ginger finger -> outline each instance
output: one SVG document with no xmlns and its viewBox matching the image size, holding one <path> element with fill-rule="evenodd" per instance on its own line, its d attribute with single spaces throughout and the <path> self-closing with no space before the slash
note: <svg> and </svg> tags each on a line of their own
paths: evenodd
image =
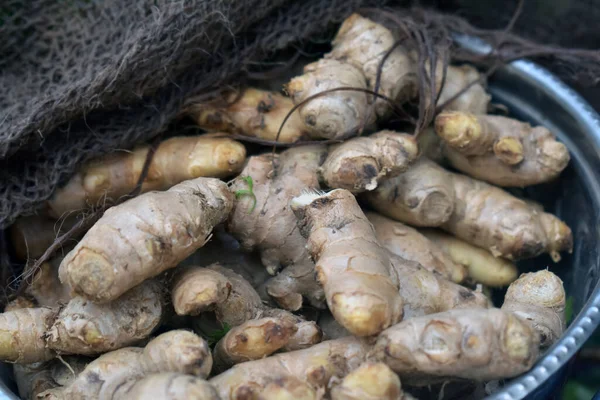
<svg viewBox="0 0 600 400">
<path fill-rule="evenodd" d="M 319 170 L 324 182 L 328 187 L 345 189 L 354 193 L 358 193 L 375 189 L 380 181 L 393 177 L 405 171 L 416 158 L 418 153 L 418 149 L 415 140 L 409 135 L 396 133 L 392 131 L 381 131 L 368 137 L 360 137 L 351 139 L 339 145 L 331 146 L 327 158 Z"/>
<path fill-rule="evenodd" d="M 41 362 L 50 360 L 55 357 L 55 352 L 47 347 L 44 336 L 52 324 L 56 316 L 56 310 L 48 308 L 25 308 L 11 311 L 0 314 L 0 361 L 22 364 L 27 364 Z"/>
<path fill-rule="evenodd" d="M 292 336 L 297 330 L 296 326 L 289 320 L 273 318 L 262 318 L 247 321 L 240 325 L 229 330 L 225 336 L 219 340 L 214 349 L 214 367 L 216 372 L 221 372 L 235 364 L 239 363 L 263 358 L 270 355 L 285 346 Z"/>
<path fill-rule="evenodd" d="M 450 257 L 434 242 L 415 229 L 372 212 L 366 212 L 366 216 L 373 225 L 375 229 L 378 242 L 390 252 L 407 260 L 417 262 L 426 269 L 454 282 L 460 283 L 466 278 L 467 272 L 463 265 L 456 262 Z"/>
<path fill-rule="evenodd" d="M 243 394 L 250 398 L 255 394 L 260 393 L 268 384 L 281 377 L 294 377 L 308 384 L 315 390 L 324 390 L 332 377 L 342 377 L 360 365 L 364 360 L 368 347 L 363 341 L 354 337 L 323 342 L 307 349 L 286 353 L 277 354 L 266 358 L 236 365 L 222 374 L 216 376 L 208 381 L 217 389 L 222 400 L 237 399 Z"/>
<path fill-rule="evenodd" d="M 356 134 L 360 125 L 369 126 L 375 122 L 374 113 L 369 120 L 367 111 L 368 99 L 367 94 L 359 91 L 336 91 L 313 99 L 301 106 L 298 111 L 306 129 L 312 136 L 327 139 L 344 139 Z M 332 59 L 325 58 L 305 66 L 303 75 L 294 78 L 284 87 L 296 105 L 310 97 L 327 90 L 345 87 L 367 89 L 367 82 L 361 69 L 351 64 Z"/>
<path fill-rule="evenodd" d="M 481 77 L 480 73 L 473 67 L 469 65 L 464 65 L 460 66 L 448 66 L 446 72 L 445 83 L 439 96 L 437 104 L 439 106 L 445 103 L 474 81 L 478 81 Z M 491 97 L 485 90 L 481 83 L 476 83 L 463 93 L 444 107 L 444 111 L 457 111 L 476 114 L 486 114 L 487 112 Z"/>
<path fill-rule="evenodd" d="M 291 206 L 298 219 L 298 225 L 302 233 L 308 240 L 308 250 L 315 261 L 318 280 L 324 288 L 328 306 L 337 321 L 353 334 L 359 336 L 367 336 L 376 334 L 400 320 L 402 316 L 402 300 L 398 293 L 398 278 L 392 266 L 388 252 L 377 243 L 373 227 L 368 221 L 351 193 L 342 189 L 336 189 L 324 195 L 317 193 L 306 193 L 291 200 Z"/>
<path fill-rule="evenodd" d="M 212 229 L 228 217 L 233 204 L 233 196 L 224 182 L 210 178 L 198 178 L 177 185 L 164 192 L 151 192 L 125 202 L 106 211 L 100 220 L 91 228 L 77 245 L 62 261 L 59 270 L 60 281 L 71 286 L 71 291 L 96 302 L 107 302 L 117 298 L 128 290 L 142 282 L 176 265 L 206 243 Z"/>
<path fill-rule="evenodd" d="M 183 181 L 201 177 L 223 178 L 234 175 L 242 169 L 246 156 L 246 151 L 242 144 L 227 138 L 216 138 L 201 136 L 193 137 L 176 137 L 163 141 L 156 150 L 141 189 L 142 193 L 154 190 L 165 190 Z M 62 188 L 57 191 L 47 204 L 51 216 L 57 218 L 70 211 L 83 210 L 107 198 L 115 200 L 130 193 L 137 186 L 150 146 L 142 146 L 129 153 L 116 153 L 89 163 Z"/>
<path fill-rule="evenodd" d="M 277 140 L 283 143 L 292 143 L 309 137 L 298 113 L 292 113 L 286 122 L 278 139 L 277 134 L 284 119 L 294 105 L 291 99 L 276 92 L 271 92 L 248 87 L 240 93 L 231 93 L 216 101 L 206 103 L 192 104 L 187 111 L 201 128 L 210 131 L 222 131 L 239 134 L 271 141 Z"/>
<path fill-rule="evenodd" d="M 413 318 L 402 322 L 388 329 L 380 334 L 370 355 L 371 359 L 384 362 L 398 374 L 402 382 L 414 386 L 422 386 L 450 378 L 461 378 L 482 381 L 509 378 L 520 374 L 530 369 L 537 358 L 539 342 L 537 334 L 526 321 L 510 313 L 497 309 L 452 310 L 436 314 Z"/>
<path fill-rule="evenodd" d="M 477 115 L 460 112 L 444 112 L 437 116 L 435 122 L 435 130 L 444 143 L 444 155 L 453 167 L 470 176 L 500 186 L 511 186 L 522 187 L 547 182 L 557 177 L 568 165 L 570 158 L 569 152 L 565 145 L 557 141 L 554 135 L 547 129 L 541 126 L 533 127 L 528 124 L 507 117 L 486 115 Z"/>
<path fill-rule="evenodd" d="M 465 267 L 468 272 L 468 276 L 475 281 L 491 287 L 500 287 L 507 286 L 517 278 L 518 274 L 517 267 L 511 262 L 505 259 L 499 257 L 495 257 L 488 251 L 474 246 L 462 240 L 438 230 L 428 229 L 421 229 L 419 232 L 441 249 L 446 254 L 457 264 Z"/>
<path fill-rule="evenodd" d="M 196 377 L 179 373 L 170 372 L 150 374 L 140 379 L 133 379 L 118 388 L 111 398 L 114 400 L 143 400 L 150 399 L 173 400 L 186 400 L 190 399 L 207 400 L 220 400 L 218 394 L 213 386 L 203 379 Z"/>
<path fill-rule="evenodd" d="M 257 399 L 260 400 L 318 400 L 321 398 L 311 386 L 305 382 L 292 376 L 284 376 L 274 380 L 266 385 L 263 389 L 259 391 Z"/>
<path fill-rule="evenodd" d="M 565 310 L 566 294 L 561 279 L 547 269 L 536 272 L 523 274 L 509 286 L 501 309 L 510 312 L 529 322 L 540 335 L 540 347 L 549 348 L 562 334 L 565 328 Z"/>
<path fill-rule="evenodd" d="M 78 296 L 69 301 L 65 307 L 61 309 L 50 328 L 45 334 L 47 346 L 60 353 L 87 355 L 92 355 L 102 353 L 131 345 L 147 337 L 159 326 L 164 309 L 162 295 L 163 287 L 158 282 L 151 280 L 143 283 L 127 292 L 113 302 L 105 304 L 95 304 L 83 298 Z"/>
<path fill-rule="evenodd" d="M 471 244 L 488 250 L 495 256 L 515 260 L 534 257 L 548 251 L 555 261 L 560 260 L 560 251 L 572 251 L 573 240 L 570 228 L 563 222 L 552 214 L 546 213 L 498 188 L 466 176 L 449 172 L 429 160 L 421 158 L 406 172 L 385 182 L 372 192 L 365 193 L 365 199 L 379 212 L 396 220 L 418 226 L 438 227 Z"/>
<path fill-rule="evenodd" d="M 333 387 L 331 391 L 331 396 L 332 400 L 403 400 L 404 398 L 400 380 L 396 374 L 389 367 L 382 363 L 366 362 L 346 376 L 339 385 Z"/>
<path fill-rule="evenodd" d="M 323 290 L 313 277 L 314 266 L 305 247 L 306 241 L 297 229 L 295 217 L 289 206 L 289 201 L 306 189 L 319 188 L 317 170 L 325 157 L 327 150 L 325 146 L 303 146 L 284 151 L 273 160 L 269 154 L 251 157 L 240 176 L 252 179 L 254 196 L 245 196 L 238 198 L 229 219 L 227 228 L 232 235 L 238 239 L 244 250 L 258 250 L 261 255 L 261 261 L 269 273 L 274 274 L 283 268 L 296 265 L 293 270 L 286 272 L 284 277 L 267 284 L 269 294 L 273 296 L 280 306 L 297 311 L 301 306 L 301 297 L 306 298 L 313 306 L 322 308 L 324 301 Z M 248 184 L 243 178 L 234 180 L 231 190 L 235 192 L 248 189 Z M 273 161 L 276 167 L 273 171 Z"/>
<path fill-rule="evenodd" d="M 218 304 L 225 302 L 229 296 L 232 286 L 228 279 L 223 274 L 207 268 L 198 268 L 191 266 L 181 271 L 174 280 L 176 283 L 172 289 L 172 300 L 175 310 L 178 315 L 196 315 L 208 310 Z"/>
</svg>

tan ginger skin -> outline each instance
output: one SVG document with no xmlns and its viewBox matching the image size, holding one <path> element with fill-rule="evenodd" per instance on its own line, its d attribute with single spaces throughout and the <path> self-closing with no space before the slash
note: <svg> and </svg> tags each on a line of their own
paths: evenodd
<svg viewBox="0 0 600 400">
<path fill-rule="evenodd" d="M 388 253 L 376 240 L 374 229 L 365 216 L 351 193 L 342 189 L 336 189 L 323 196 L 318 193 L 307 193 L 291 200 L 291 206 L 298 219 L 298 224 L 302 233 L 308 240 L 307 247 L 316 264 L 317 279 L 323 286 L 329 308 L 337 321 L 355 336 L 372 336 L 402 319 L 403 302 L 398 292 L 399 282 Z"/>
<path fill-rule="evenodd" d="M 332 377 L 343 377 L 363 363 L 369 346 L 356 336 L 341 339 L 326 341 L 303 350 L 278 354 L 259 360 L 238 364 L 225 372 L 209 380 L 217 389 L 222 400 L 239 399 L 242 395 L 251 396 L 260 392 L 269 384 L 278 378 L 293 377 L 307 383 L 315 390 L 325 390 Z"/>
<path fill-rule="evenodd" d="M 230 93 L 221 98 L 209 103 L 192 104 L 186 112 L 195 120 L 199 127 L 208 131 L 215 131 L 239 134 L 266 140 L 287 143 L 291 143 L 308 138 L 304 125 L 297 112 L 292 113 L 284 125 L 279 137 L 276 137 L 284 119 L 294 105 L 291 99 L 278 93 L 251 88 L 247 88 L 240 93 Z"/>
<path fill-rule="evenodd" d="M 572 251 L 573 240 L 570 228 L 555 216 L 541 211 L 536 207 L 511 195 L 503 190 L 466 176 L 449 172 L 426 159 L 421 158 L 406 172 L 397 177 L 385 181 L 374 191 L 365 193 L 365 198 L 374 209 L 390 218 L 416 226 L 425 227 L 439 227 L 459 238 L 476 246 L 489 250 L 493 255 L 515 260 L 534 257 L 548 251 L 555 261 L 560 260 L 560 251 Z"/>
<path fill-rule="evenodd" d="M 417 158 L 418 148 L 416 142 L 412 136 L 391 131 L 381 131 L 370 136 L 354 138 L 329 148 L 329 153 L 325 161 L 319 170 L 322 179 L 328 187 L 346 189 L 353 193 L 358 193 L 375 189 L 380 181 L 393 177 L 407 170 L 410 164 Z"/>
<path fill-rule="evenodd" d="M 317 170 L 326 156 L 326 146 L 310 146 L 294 147 L 275 156 L 275 170 L 273 170 L 273 160 L 270 154 L 255 156 L 250 158 L 240 177 L 248 177 L 252 179 L 256 205 L 253 211 L 253 200 L 251 196 L 243 196 L 237 199 L 228 222 L 228 231 L 238 239 L 244 250 L 259 250 L 263 264 L 272 275 L 281 270 L 267 285 L 267 291 L 278 303 L 281 307 L 295 311 L 301 307 L 303 297 L 307 299 L 311 305 L 322 308 L 324 301 L 323 290 L 314 278 L 314 265 L 306 249 L 306 239 L 301 236 L 296 224 L 296 219 L 288 204 L 291 198 L 300 194 L 303 190 L 319 188 Z M 231 188 L 232 192 L 249 189 L 246 181 L 237 178 Z"/>
<path fill-rule="evenodd" d="M 406 400 L 402 390 L 400 380 L 394 371 L 383 363 L 367 362 L 346 376 L 338 385 L 333 387 L 331 391 L 331 400 Z"/>
<path fill-rule="evenodd" d="M 132 380 L 121 386 L 117 390 L 112 396 L 112 400 L 145 400 L 150 399 L 173 400 L 186 400 L 190 399 L 205 400 L 220 400 L 215 388 L 205 380 L 201 378 L 180 373 L 170 372 L 165 372 L 148 375 L 138 380 Z"/>
<path fill-rule="evenodd" d="M 141 191 L 146 192 L 153 190 L 165 190 L 184 181 L 201 177 L 223 178 L 234 175 L 242 169 L 246 158 L 246 151 L 243 145 L 228 138 L 216 138 L 207 136 L 175 137 L 161 142 L 152 159 L 147 176 L 143 183 Z M 119 152 L 93 161 L 84 166 L 63 188 L 58 189 L 47 205 L 50 215 L 56 218 L 73 211 L 82 211 L 103 201 L 108 197 L 114 201 L 132 192 L 136 186 L 142 171 L 150 146 L 141 146 L 130 152 Z"/>
<path fill-rule="evenodd" d="M 510 313 L 497 309 L 467 309 L 463 310 L 452 310 L 436 314 L 413 318 L 402 322 L 386 330 L 380 334 L 369 356 L 371 359 L 383 362 L 396 372 L 404 383 L 415 386 L 422 386 L 452 378 L 460 378 L 481 381 L 509 378 L 520 374 L 530 369 L 537 358 L 539 342 L 537 334 L 526 321 Z"/>
<path fill-rule="evenodd" d="M 458 265 L 464 266 L 468 272 L 468 276 L 474 281 L 490 287 L 503 287 L 508 285 L 516 279 L 518 275 L 518 270 L 514 263 L 501 257 L 494 257 L 489 251 L 472 245 L 460 239 L 439 230 L 431 229 L 420 229 L 419 232 L 423 235 L 435 246 L 436 246 L 454 262 Z"/>
<path fill-rule="evenodd" d="M 56 317 L 57 310 L 49 308 L 24 308 L 0 314 L 0 360 L 12 363 L 26 364 L 47 361 L 53 359 L 55 355 L 54 351 L 46 347 L 45 334 L 51 326 Z"/>
<path fill-rule="evenodd" d="M 319 400 L 323 397 L 307 383 L 293 376 L 283 376 L 272 380 L 271 382 L 265 385 L 262 389 L 258 390 L 258 400 Z"/>
<path fill-rule="evenodd" d="M 95 302 L 108 302 L 117 298 L 132 287 L 173 267 L 205 244 L 214 226 L 225 221 L 233 205 L 233 195 L 229 190 L 226 183 L 214 178 L 198 178 L 176 185 L 167 191 L 146 193 L 107 210 L 99 221 L 91 228 L 77 245 L 63 260 L 59 269 L 60 280 L 70 286 L 72 291 Z"/>
<path fill-rule="evenodd" d="M 395 221 L 373 212 L 366 212 L 365 214 L 369 220 L 374 226 L 378 242 L 390 252 L 407 260 L 417 262 L 424 268 L 454 282 L 460 283 L 466 278 L 467 272 L 464 266 L 453 261 L 451 257 L 443 251 L 433 242 L 415 229 L 400 222 Z"/>
<path fill-rule="evenodd" d="M 446 70 L 445 82 L 436 105 L 440 106 L 445 103 L 473 82 L 481 79 L 481 74 L 473 67 L 469 65 L 462 65 L 460 66 L 448 66 Z M 487 113 L 491 97 L 485 90 L 481 82 L 473 85 L 463 93 L 453 100 L 442 109 L 445 111 L 458 111 L 476 114 L 485 114 Z M 440 85 L 442 72 L 439 68 L 439 73 Z"/>
<path fill-rule="evenodd" d="M 245 361 L 244 357 L 250 359 L 260 353 L 260 358 L 280 349 L 295 350 L 308 347 L 321 341 L 323 334 L 315 322 L 308 321 L 285 310 L 271 308 L 264 304 L 259 295 L 248 281 L 235 272 L 218 264 L 214 264 L 208 268 L 192 267 L 175 276 L 171 293 L 174 308 L 178 315 L 196 315 L 208 311 L 214 311 L 217 320 L 222 324 L 233 328 L 217 346 L 215 352 L 215 360 L 221 367 L 229 363 Z M 271 337 L 273 337 L 273 343 L 269 343 Z M 225 288 L 224 293 L 219 289 Z M 251 345 L 249 338 L 253 340 Z"/>
<path fill-rule="evenodd" d="M 508 311 L 529 322 L 540 335 L 540 347 L 547 348 L 559 339 L 565 328 L 565 310 L 566 294 L 561 279 L 547 269 L 535 272 L 523 274 L 509 286 L 502 306 L 502 310 Z"/>
<path fill-rule="evenodd" d="M 511 186 L 522 187 L 547 182 L 557 177 L 568 165 L 570 158 L 569 152 L 565 145 L 557 141 L 555 137 L 547 128 L 540 126 L 533 127 L 529 124 L 510 118 L 499 116 L 470 114 L 463 112 L 443 112 L 435 118 L 435 131 L 442 140 L 444 155 L 453 167 L 470 176 L 500 186 Z"/>
</svg>

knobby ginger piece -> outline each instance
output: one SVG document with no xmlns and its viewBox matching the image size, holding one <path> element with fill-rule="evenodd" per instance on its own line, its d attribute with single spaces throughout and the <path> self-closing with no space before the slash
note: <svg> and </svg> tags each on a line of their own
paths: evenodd
<svg viewBox="0 0 600 400">
<path fill-rule="evenodd" d="M 252 361 L 236 365 L 222 374 L 216 376 L 209 381 L 217 389 L 222 400 L 238 399 L 242 396 L 252 396 L 259 393 L 269 384 L 278 378 L 293 377 L 307 383 L 315 390 L 325 389 L 332 377 L 343 377 L 362 363 L 368 350 L 368 345 L 355 336 L 342 339 L 326 341 L 303 350 L 278 354 L 259 360 Z"/>
<path fill-rule="evenodd" d="M 418 147 L 412 136 L 391 131 L 381 131 L 370 136 L 354 138 L 337 145 L 331 146 L 327 158 L 319 170 L 324 182 L 328 187 L 346 189 L 353 193 L 358 193 L 375 189 L 380 181 L 393 177 L 407 170 L 409 166 L 416 158 L 418 154 Z"/>
<path fill-rule="evenodd" d="M 217 138 L 206 136 L 196 136 L 192 137 L 175 137 L 161 142 L 152 159 L 148 172 L 141 189 L 142 193 L 154 190 L 165 190 L 184 181 L 201 177 L 223 178 L 234 175 L 242 169 L 246 158 L 246 151 L 243 145 L 228 138 Z M 115 153 L 91 162 L 83 167 L 63 188 L 58 189 L 47 205 L 50 215 L 57 218 L 70 211 L 80 211 L 103 202 L 106 197 L 115 200 L 133 191 L 140 177 L 150 146 L 142 146 L 130 152 Z"/>
<path fill-rule="evenodd" d="M 468 309 L 464 310 L 452 310 L 436 314 L 413 318 L 402 322 L 386 330 L 379 335 L 369 358 L 385 363 L 396 372 L 404 383 L 413 386 L 423 386 L 450 378 L 460 378 L 481 381 L 510 378 L 529 370 L 537 359 L 539 342 L 537 334 L 527 322 L 511 313 L 496 309 Z"/>
<path fill-rule="evenodd" d="M 565 328 L 565 310 L 566 294 L 561 279 L 547 269 L 535 272 L 523 274 L 509 286 L 501 309 L 513 313 L 522 319 L 527 320 L 540 335 L 540 347 L 547 348 L 559 339 Z"/>
<path fill-rule="evenodd" d="M 187 111 L 200 127 L 204 130 L 234 133 L 271 141 L 276 140 L 283 143 L 292 143 L 309 137 L 305 130 L 304 125 L 297 112 L 292 113 L 284 125 L 278 139 L 277 134 L 284 119 L 294 105 L 291 99 L 278 93 L 251 88 L 247 88 L 240 93 L 230 93 L 212 102 L 192 104 Z"/>
<path fill-rule="evenodd" d="M 305 126 L 312 136 L 327 139 L 344 139 L 356 134 L 361 124 L 368 127 L 375 123 L 375 113 L 368 114 L 368 94 L 358 91 L 345 90 L 343 91 L 336 91 L 314 98 L 301 106 L 297 111 Z M 367 89 L 367 81 L 360 67 L 334 59 L 325 58 L 305 66 L 303 75 L 294 78 L 286 85 L 286 89 L 293 101 L 297 105 L 309 97 L 328 90 L 345 87 Z"/>
<path fill-rule="evenodd" d="M 133 379 L 118 388 L 111 398 L 114 400 L 145 400 L 150 399 L 173 400 L 187 400 L 191 399 L 204 400 L 220 400 L 215 388 L 205 380 L 201 378 L 180 373 L 170 372 L 166 372 L 147 375 L 139 380 Z"/>
<path fill-rule="evenodd" d="M 226 220 L 233 206 L 233 196 L 224 182 L 211 178 L 199 178 L 176 185 L 167 191 L 146 193 L 107 210 L 99 221 L 91 228 L 77 245 L 63 260 L 59 269 L 60 280 L 70 286 L 73 292 L 95 302 L 107 302 L 117 298 L 131 288 L 177 264 L 205 244 L 214 226 Z"/>
<path fill-rule="evenodd" d="M 460 283 L 466 278 L 467 272 L 464 266 L 456 262 L 432 241 L 415 229 L 404 224 L 390 219 L 373 212 L 366 212 L 366 216 L 373 225 L 375 229 L 378 242 L 390 252 L 407 260 L 417 262 L 424 268 L 454 282 Z"/>
<path fill-rule="evenodd" d="M 462 240 L 438 230 L 430 229 L 421 229 L 419 231 L 452 260 L 457 264 L 465 267 L 468 272 L 468 276 L 473 280 L 487 286 L 494 287 L 500 287 L 507 286 L 517 278 L 518 274 L 517 267 L 510 261 L 503 258 L 493 256 L 489 251 L 472 245 Z"/>
<path fill-rule="evenodd" d="M 436 117 L 435 130 L 443 142 L 444 155 L 453 167 L 470 176 L 500 186 L 522 187 L 547 182 L 557 177 L 568 165 L 570 157 L 567 147 L 556 140 L 555 136 L 546 128 L 541 126 L 533 127 L 530 124 L 502 116 L 478 115 L 462 112 L 443 112 Z"/>
<path fill-rule="evenodd" d="M 273 380 L 258 392 L 257 400 L 319 400 L 323 397 L 307 383 L 293 376 L 283 376 Z"/>
<path fill-rule="evenodd" d="M 398 277 L 392 265 L 388 252 L 377 242 L 374 229 L 365 216 L 351 193 L 343 189 L 336 189 L 326 194 L 306 193 L 291 200 L 291 206 L 298 219 L 298 224 L 302 233 L 308 240 L 307 248 L 316 263 L 317 276 L 325 291 L 328 306 L 337 321 L 353 334 L 359 336 L 368 336 L 376 334 L 402 319 L 402 300 L 398 292 Z"/>
<path fill-rule="evenodd" d="M 146 376 L 156 373 L 171 372 L 191 375 L 201 378 L 206 378 L 212 367 L 212 359 L 208 345 L 204 340 L 191 332 L 180 330 L 173 330 L 158 336 L 147 344 L 145 348 L 131 347 L 124 348 L 107 353 L 99 357 L 86 366 L 84 370 L 67 386 L 48 390 L 42 394 L 41 398 L 48 399 L 73 399 L 90 400 L 110 398 L 124 385 L 133 380 L 140 380 Z"/>
<path fill-rule="evenodd" d="M 289 201 L 304 190 L 319 188 L 317 170 L 324 160 L 327 150 L 325 146 L 311 146 L 294 147 L 276 156 L 274 160 L 270 154 L 251 157 L 239 178 L 235 180 L 231 188 L 232 192 L 248 189 L 248 183 L 242 177 L 252 178 L 254 196 L 241 196 L 236 200 L 234 208 L 228 221 L 228 230 L 240 243 L 244 250 L 259 250 L 263 264 L 271 275 L 283 270 L 267 284 L 267 291 L 276 300 L 279 305 L 293 311 L 298 310 L 302 305 L 304 296 L 312 305 L 322 309 L 324 301 L 323 290 L 314 278 L 314 265 L 306 249 L 306 239 L 301 236 L 296 224 L 296 219 L 289 205 Z"/>
<path fill-rule="evenodd" d="M 366 362 L 346 376 L 339 385 L 333 387 L 331 391 L 331 396 L 332 400 L 402 400 L 406 399 L 402 390 L 400 380 L 394 371 L 382 363 Z"/>
<path fill-rule="evenodd" d="M 391 31 L 382 25 L 360 15 L 354 13 L 342 23 L 332 43 L 333 47 L 331 52 L 325 55 L 325 58 L 334 59 L 351 64 L 361 69 L 366 79 L 368 88 L 374 90 L 376 83 L 378 70 L 386 54 L 394 45 L 396 41 Z M 417 69 L 416 64 L 405 47 L 401 45 L 396 47 L 387 57 L 382 67 L 379 88 L 379 93 L 401 104 L 416 97 L 418 89 Z M 378 98 L 375 102 L 375 110 L 378 117 L 387 117 L 391 106 L 385 100 Z"/>
<path fill-rule="evenodd" d="M 446 72 L 445 83 L 439 96 L 437 104 L 439 106 L 445 103 L 473 82 L 479 80 L 481 77 L 480 73 L 473 67 L 469 65 L 464 65 L 460 66 L 448 66 Z M 487 112 L 491 97 L 485 90 L 482 83 L 476 83 L 444 107 L 444 111 L 457 111 L 476 114 L 486 114 Z M 443 74 L 440 68 L 439 75 Z"/>
<path fill-rule="evenodd" d="M 536 207 L 511 195 L 503 190 L 466 176 L 449 172 L 427 159 L 421 158 L 404 173 L 395 178 L 384 181 L 375 191 L 365 193 L 365 199 L 380 213 L 396 220 L 420 227 L 438 227 L 471 244 L 488 250 L 495 256 L 515 260 L 534 257 L 546 252 L 556 261 L 560 260 L 560 251 L 572 251 L 573 240 L 570 228 L 562 221 L 553 215 L 541 211 Z"/>
<path fill-rule="evenodd" d="M 25 364 L 41 362 L 50 360 L 55 357 L 54 351 L 48 348 L 44 336 L 52 324 L 56 316 L 56 310 L 49 308 L 24 308 L 6 312 L 0 314 L 0 360 L 6 362 Z"/>
</svg>

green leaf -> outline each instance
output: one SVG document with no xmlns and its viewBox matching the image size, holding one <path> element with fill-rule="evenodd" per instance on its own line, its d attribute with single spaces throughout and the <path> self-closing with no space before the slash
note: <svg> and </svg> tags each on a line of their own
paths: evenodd
<svg viewBox="0 0 600 400">
<path fill-rule="evenodd" d="M 237 190 L 235 193 L 236 198 L 239 198 L 243 196 L 251 196 L 253 201 L 252 207 L 250 208 L 249 213 L 250 214 L 255 209 L 257 201 L 255 194 L 253 192 L 253 181 L 251 177 L 249 176 L 239 178 L 241 179 L 247 183 L 249 189 L 245 189 Z"/>
<path fill-rule="evenodd" d="M 207 335 L 207 341 L 210 347 L 213 347 L 220 340 L 230 331 L 231 327 L 226 323 L 224 323 L 222 329 L 216 330 L 208 334 Z"/>
<path fill-rule="evenodd" d="M 568 296 L 565 302 L 565 320 L 567 325 L 569 325 L 574 315 L 573 306 L 574 300 L 573 296 Z"/>
</svg>

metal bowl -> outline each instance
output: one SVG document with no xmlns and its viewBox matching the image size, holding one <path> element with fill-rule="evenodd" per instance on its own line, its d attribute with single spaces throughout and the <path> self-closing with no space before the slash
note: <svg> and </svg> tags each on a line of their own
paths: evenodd
<svg viewBox="0 0 600 400">
<path fill-rule="evenodd" d="M 548 267 L 563 279 L 568 297 L 572 297 L 575 318 L 561 339 L 543 355 L 531 370 L 521 376 L 506 382 L 499 390 L 487 398 L 496 400 L 537 399 L 547 399 L 559 389 L 562 384 L 568 362 L 600 323 L 600 117 L 585 100 L 546 70 L 531 62 L 517 61 L 499 70 L 488 83 L 494 102 L 503 104 L 509 108 L 511 114 L 520 119 L 545 126 L 555 133 L 568 147 L 573 160 L 557 182 L 526 189 L 527 196 L 542 202 L 547 210 L 554 213 L 567 222 L 573 231 L 575 243 L 573 254 L 565 256 L 560 263 L 555 264 L 548 258 L 539 258 L 518 264 L 521 271 L 537 270 Z M 0 364 L 0 400 L 18 398 L 11 392 L 14 388 L 9 367 Z M 483 43 L 472 38 L 459 37 L 460 44 L 481 52 L 489 50 Z"/>
</svg>

